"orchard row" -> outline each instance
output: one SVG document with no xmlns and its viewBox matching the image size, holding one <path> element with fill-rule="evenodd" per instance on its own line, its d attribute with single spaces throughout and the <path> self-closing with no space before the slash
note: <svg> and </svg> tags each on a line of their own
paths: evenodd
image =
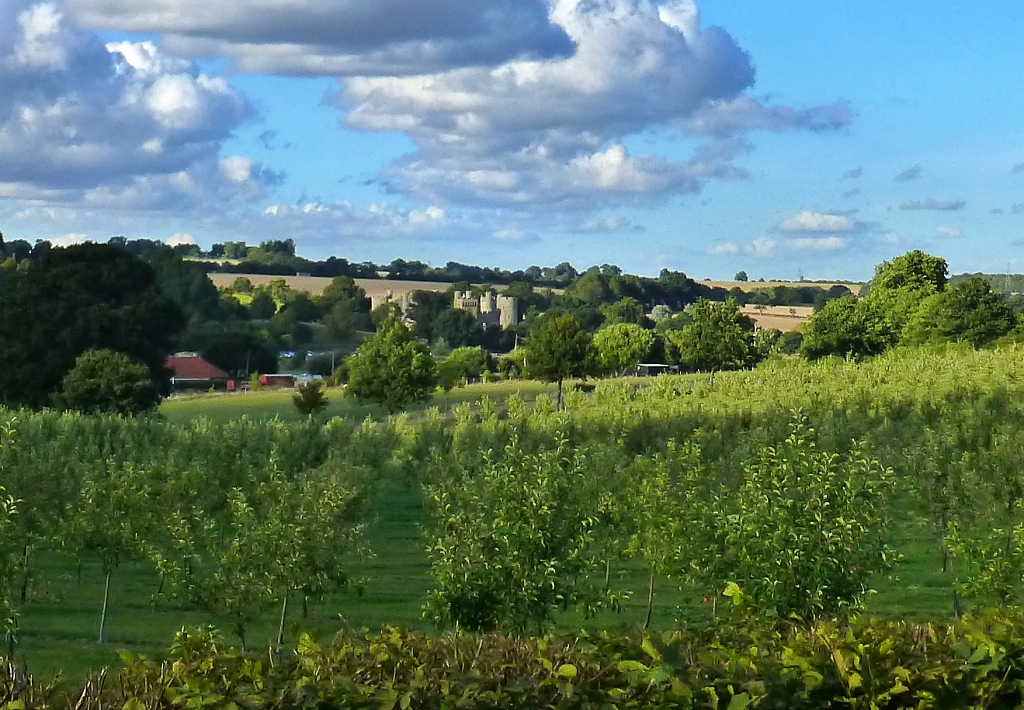
<svg viewBox="0 0 1024 710">
<path fill-rule="evenodd" d="M 375 494 L 383 480 L 396 477 L 422 489 L 428 513 L 424 539 L 432 583 L 423 614 L 442 628 L 531 632 L 548 628 L 559 611 L 573 606 L 591 614 L 618 607 L 624 599 L 612 576 L 625 566 L 641 566 L 649 573 L 648 605 L 664 585 L 683 586 L 717 606 L 723 602 L 756 616 L 816 618 L 842 616 L 861 607 L 874 577 L 898 564 L 892 526 L 907 519 L 927 521 L 933 543 L 958 580 L 950 614 L 965 604 L 1014 604 L 1024 592 L 1024 476 L 1019 469 L 1024 446 L 1023 365 L 1017 349 L 980 351 L 952 348 L 892 352 L 866 363 L 771 361 L 753 371 L 600 383 L 592 394 L 568 391 L 564 409 L 543 396 L 530 408 L 517 399 L 460 406 L 449 416 L 433 409 L 414 422 L 403 416 L 359 426 L 338 418 L 325 425 L 239 422 L 175 426 L 157 420 L 6 411 L 0 415 L 0 586 L 11 644 L 40 551 L 61 555 L 72 572 L 89 558 L 100 560 L 109 587 L 116 587 L 121 561 L 145 560 L 161 577 L 157 598 L 171 597 L 209 613 L 245 643 L 247 627 L 276 605 L 283 629 L 296 592 L 313 602 L 347 582 L 351 561 L 366 548 L 362 531 L 374 518 Z M 97 612 L 100 640 L 105 636 L 104 604 Z"/>
</svg>

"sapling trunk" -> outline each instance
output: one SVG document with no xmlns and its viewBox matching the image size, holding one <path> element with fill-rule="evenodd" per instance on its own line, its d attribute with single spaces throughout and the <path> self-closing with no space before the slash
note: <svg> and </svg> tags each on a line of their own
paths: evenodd
<svg viewBox="0 0 1024 710">
<path fill-rule="evenodd" d="M 655 588 L 655 577 L 652 573 L 650 577 L 648 603 L 647 612 L 644 627 L 645 630 L 649 628 L 651 622 L 653 607 L 653 603 Z"/>
<path fill-rule="evenodd" d="M 22 604 L 26 603 L 29 574 L 29 545 L 26 543 L 23 548 L 22 567 L 22 576 L 20 592 L 20 600 Z"/>
<path fill-rule="evenodd" d="M 605 576 L 604 585 L 604 591 L 607 593 L 610 587 L 610 559 L 606 559 L 606 564 Z"/>
<path fill-rule="evenodd" d="M 563 405 L 563 380 L 559 378 L 558 383 L 557 404 L 557 409 L 560 411 Z"/>
<path fill-rule="evenodd" d="M 302 619 L 304 620 L 308 619 L 308 595 L 304 592 L 302 596 Z"/>
<path fill-rule="evenodd" d="M 283 646 L 285 625 L 289 599 L 288 593 L 286 592 L 283 600 L 280 618 L 277 640 L 277 647 L 279 648 Z"/>
<path fill-rule="evenodd" d="M 106 573 L 105 584 L 101 615 L 99 635 L 98 644 L 105 644 L 105 630 L 107 615 L 111 575 L 111 571 L 109 568 Z"/>
</svg>

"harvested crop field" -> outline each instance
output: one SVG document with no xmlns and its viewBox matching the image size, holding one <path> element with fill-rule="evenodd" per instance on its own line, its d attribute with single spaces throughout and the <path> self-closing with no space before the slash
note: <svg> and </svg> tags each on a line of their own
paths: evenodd
<svg viewBox="0 0 1024 710">
<path fill-rule="evenodd" d="M 247 278 L 256 286 L 266 285 L 274 280 L 283 279 L 290 288 L 299 291 L 303 291 L 320 296 L 333 279 L 325 277 L 260 275 L 253 274 L 213 273 L 208 276 L 217 288 L 228 287 L 238 278 Z M 413 281 L 405 281 L 381 279 L 355 279 L 355 283 L 365 291 L 369 298 L 390 291 L 396 296 L 414 291 L 446 291 L 451 287 L 451 283 L 443 282 Z"/>
<path fill-rule="evenodd" d="M 758 326 L 763 329 L 775 329 L 784 333 L 793 331 L 809 321 L 814 309 L 808 306 L 770 306 L 760 307 L 747 305 L 740 309 L 742 313 L 754 319 Z"/>
<path fill-rule="evenodd" d="M 747 282 L 720 280 L 705 280 L 699 282 L 706 286 L 728 289 L 737 288 L 747 292 L 780 287 L 795 288 L 811 288 L 818 287 L 826 290 L 838 285 L 847 287 L 854 295 L 858 295 L 864 284 L 856 283 L 824 282 L 803 282 L 771 281 L 759 282 L 751 281 Z"/>
</svg>

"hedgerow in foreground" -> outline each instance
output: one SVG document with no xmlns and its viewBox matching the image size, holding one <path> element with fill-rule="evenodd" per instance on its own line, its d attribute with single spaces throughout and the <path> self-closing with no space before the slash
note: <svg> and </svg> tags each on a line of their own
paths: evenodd
<svg viewBox="0 0 1024 710">
<path fill-rule="evenodd" d="M 175 708 L 279 709 L 332 708 L 654 708 L 708 708 L 734 710 L 749 708 L 1015 708 L 1024 700 L 1024 614 L 991 612 L 950 625 L 923 625 L 864 618 L 839 626 L 830 622 L 763 626 L 735 620 L 700 630 L 683 629 L 656 635 L 643 634 L 532 638 L 460 635 L 430 636 L 388 629 L 371 636 L 342 635 L 321 646 L 305 636 L 296 651 L 246 654 L 230 648 L 210 629 L 179 633 L 166 660 L 156 663 L 124 654 L 125 667 L 116 678 L 104 674 L 64 693 L 39 685 L 9 664 L 0 665 L 0 707 L 34 710 L 68 707 L 104 710 Z"/>
</svg>

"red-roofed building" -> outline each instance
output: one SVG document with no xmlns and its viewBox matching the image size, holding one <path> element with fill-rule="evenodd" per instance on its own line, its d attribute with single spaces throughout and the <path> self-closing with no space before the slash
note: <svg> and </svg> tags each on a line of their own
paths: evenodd
<svg viewBox="0 0 1024 710">
<path fill-rule="evenodd" d="M 167 358 L 165 366 L 171 373 L 171 382 L 173 390 L 184 390 L 207 389 L 213 387 L 219 389 L 233 389 L 233 383 L 228 373 L 201 358 L 197 353 L 179 353 Z"/>
</svg>

